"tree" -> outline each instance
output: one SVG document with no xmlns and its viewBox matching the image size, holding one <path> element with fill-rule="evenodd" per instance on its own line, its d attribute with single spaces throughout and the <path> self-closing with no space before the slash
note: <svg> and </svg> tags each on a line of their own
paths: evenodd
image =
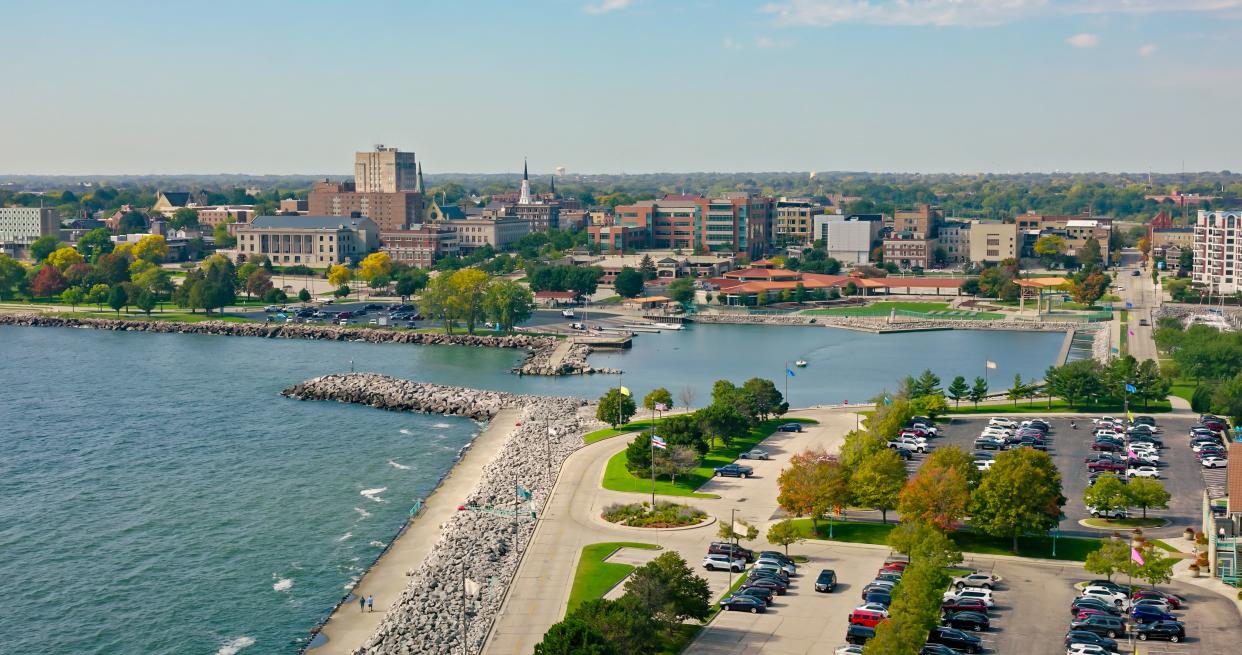
<svg viewBox="0 0 1242 655">
<path fill-rule="evenodd" d="M 377 278 L 389 278 L 392 270 L 392 262 L 388 253 L 380 251 L 367 255 L 359 264 L 357 273 L 357 277 L 363 281 L 370 282 Z"/>
<path fill-rule="evenodd" d="M 875 453 L 887 450 L 885 438 L 866 430 L 852 430 L 846 434 L 840 450 L 841 454 L 841 462 L 843 466 L 852 471 L 856 471 L 864 460 L 869 456 Z"/>
<path fill-rule="evenodd" d="M 960 400 L 969 398 L 970 388 L 966 381 L 964 376 L 958 375 L 952 381 L 946 390 L 949 398 L 955 402 L 955 407 L 960 407 Z"/>
<path fill-rule="evenodd" d="M 655 470 L 657 476 L 668 476 L 671 482 L 675 484 L 677 475 L 690 473 L 698 466 L 699 460 L 698 452 L 693 447 L 686 445 L 674 445 L 670 443 L 668 449 L 660 450 L 656 453 Z"/>
<path fill-rule="evenodd" d="M 615 655 L 616 651 L 606 637 L 592 625 L 573 616 L 571 616 L 551 626 L 534 650 L 535 655 Z"/>
<path fill-rule="evenodd" d="M 1008 399 L 1013 400 L 1016 407 L 1017 401 L 1025 396 L 1027 386 L 1022 380 L 1020 374 L 1015 374 L 1013 384 L 1008 390 L 1006 395 Z"/>
<path fill-rule="evenodd" d="M 797 453 L 790 458 L 788 466 L 781 471 L 778 480 L 778 505 L 792 516 L 809 516 L 812 521 L 813 529 L 817 531 L 817 520 L 830 509 L 828 488 L 832 475 L 832 468 L 841 465 L 823 449 L 814 449 Z"/>
<path fill-rule="evenodd" d="M 1101 247 L 1098 241 L 1093 237 L 1088 237 L 1084 243 L 1083 247 L 1078 250 L 1077 255 L 1078 262 L 1084 271 L 1089 271 L 1098 267 L 1102 261 L 1101 251 Z"/>
<path fill-rule="evenodd" d="M 160 267 L 152 267 L 136 276 L 133 281 L 138 288 L 151 292 L 157 302 L 163 294 L 171 295 L 175 289 L 170 272 Z"/>
<path fill-rule="evenodd" d="M 245 288 L 248 296 L 254 295 L 261 297 L 273 288 L 272 279 L 272 275 L 266 269 L 258 268 L 250 273 L 246 281 Z"/>
<path fill-rule="evenodd" d="M 927 467 L 938 467 L 956 470 L 967 483 L 968 487 L 973 488 L 980 482 L 983 473 L 975 466 L 975 457 L 971 454 L 954 445 L 948 445 L 936 449 L 929 454 L 923 462 L 920 468 Z"/>
<path fill-rule="evenodd" d="M 967 397 L 975 404 L 976 408 L 979 403 L 987 398 L 988 392 L 988 384 L 985 378 L 981 377 L 976 377 Z"/>
<path fill-rule="evenodd" d="M 975 491 L 971 505 L 971 522 L 973 527 L 992 536 L 1011 538 L 1014 552 L 1018 551 L 1018 536 L 1028 533 L 1046 533 L 1058 524 L 1065 499 L 1061 491 L 1061 480 L 1059 472 L 1047 453 L 1032 449 L 1023 448 L 999 453 L 991 469 L 984 473 L 982 481 Z"/>
<path fill-rule="evenodd" d="M 108 285 L 100 283 L 94 285 L 87 291 L 85 301 L 96 305 L 97 309 L 101 309 L 103 304 L 108 301 L 110 290 Z"/>
<path fill-rule="evenodd" d="M 76 311 L 76 305 L 82 303 L 86 295 L 80 287 L 75 286 L 65 289 L 61 294 L 61 302 L 70 305 L 72 310 Z"/>
<path fill-rule="evenodd" d="M 904 521 L 924 522 L 941 530 L 952 530 L 965 515 L 970 501 L 970 493 L 967 480 L 956 470 L 937 466 L 929 467 L 925 465 L 906 483 L 899 495 L 898 510 Z"/>
<path fill-rule="evenodd" d="M 148 219 L 141 211 L 133 210 L 123 214 L 118 223 L 118 233 L 123 234 L 140 233 L 148 229 Z"/>
<path fill-rule="evenodd" d="M 128 304 L 129 300 L 126 292 L 122 285 L 118 284 L 111 288 L 108 298 L 108 305 L 119 315 L 120 309 Z"/>
<path fill-rule="evenodd" d="M 491 280 L 485 272 L 472 268 L 465 268 L 454 272 L 449 277 L 449 281 L 452 292 L 451 305 L 457 318 L 465 322 L 468 334 L 473 334 L 477 324 L 484 316 L 484 303 Z"/>
<path fill-rule="evenodd" d="M 784 400 L 783 396 L 772 381 L 767 379 L 755 377 L 746 381 L 740 389 L 742 401 L 750 408 L 748 414 L 755 416 L 761 420 L 765 420 L 771 416 L 783 414 L 788 410 L 788 404 Z"/>
<path fill-rule="evenodd" d="M 1242 371 L 1235 376 L 1217 385 L 1212 393 L 1211 407 L 1213 412 L 1231 417 L 1235 424 L 1242 424 Z"/>
<path fill-rule="evenodd" d="M 1083 566 L 1089 572 L 1099 575 L 1105 575 L 1109 581 L 1115 573 L 1132 571 L 1132 563 L 1130 546 L 1124 541 L 1110 539 L 1104 540 L 1100 548 L 1088 553 Z"/>
<path fill-rule="evenodd" d="M 58 295 L 68 287 L 68 283 L 56 267 L 49 263 L 43 265 L 35 276 L 30 286 L 32 296 L 50 298 Z"/>
<path fill-rule="evenodd" d="M 707 580 L 696 575 L 680 554 L 675 551 L 667 551 L 646 564 L 635 569 L 624 585 L 626 595 L 634 597 L 642 609 L 665 625 L 678 624 L 688 619 L 705 620 L 711 614 L 710 591 Z"/>
<path fill-rule="evenodd" d="M 1134 567 L 1133 575 L 1150 583 L 1153 589 L 1159 584 L 1169 582 L 1172 578 L 1172 567 L 1180 560 L 1170 557 L 1165 557 L 1162 550 L 1150 542 L 1145 542 L 1138 550 L 1143 562 Z"/>
<path fill-rule="evenodd" d="M 404 300 L 416 294 L 423 289 L 427 287 L 429 280 L 429 275 L 425 270 L 419 269 L 410 269 L 403 272 L 397 277 L 396 290 L 397 295 Z"/>
<path fill-rule="evenodd" d="M 919 396 L 910 401 L 911 410 L 914 415 L 925 416 L 932 420 L 945 413 L 948 409 L 944 396 L 939 393 Z"/>
<path fill-rule="evenodd" d="M 866 457 L 852 473 L 850 477 L 850 486 L 854 495 L 854 502 L 858 506 L 881 510 L 882 514 L 882 522 L 887 523 L 887 511 L 897 508 L 901 491 L 906 481 L 906 471 L 904 462 L 893 450 L 885 448 Z"/>
<path fill-rule="evenodd" d="M 802 541 L 801 534 L 791 519 L 785 519 L 771 525 L 767 531 L 766 538 L 769 543 L 775 545 L 783 546 L 786 555 L 788 555 L 788 546 Z"/>
<path fill-rule="evenodd" d="M 665 388 L 661 387 L 657 387 L 647 394 L 643 400 L 643 406 L 650 411 L 655 409 L 656 404 L 661 404 L 667 407 L 671 408 L 673 403 L 672 396 L 670 392 Z"/>
<path fill-rule="evenodd" d="M 1074 301 L 1088 306 L 1092 305 L 1101 298 L 1107 290 L 1110 281 L 1109 277 L 1093 270 L 1080 279 L 1071 280 L 1069 287 L 1069 292 Z"/>
<path fill-rule="evenodd" d="M 911 398 L 936 394 L 942 394 L 941 386 L 941 379 L 937 376 L 929 369 L 925 369 L 918 378 L 910 380 L 908 384 Z"/>
<path fill-rule="evenodd" d="M 911 566 L 924 565 L 935 568 L 941 568 L 961 562 L 961 553 L 953 541 L 946 536 L 944 532 L 927 523 L 915 520 L 904 519 L 890 533 L 887 541 L 890 547 L 910 558 Z"/>
<path fill-rule="evenodd" d="M 118 284 L 129 280 L 130 276 L 129 267 L 129 260 L 125 254 L 121 252 L 114 251 L 97 257 L 94 264 L 94 278 L 109 285 Z"/>
<path fill-rule="evenodd" d="M 54 251 L 61 247 L 61 243 L 57 237 L 50 235 L 46 235 L 40 237 L 31 243 L 29 247 L 29 253 L 32 259 L 37 263 L 45 261 Z"/>
<path fill-rule="evenodd" d="M 300 302 L 305 303 L 309 302 L 312 298 L 311 293 L 306 288 L 302 288 L 299 292 L 297 297 Z"/>
<path fill-rule="evenodd" d="M 447 334 L 451 334 L 456 317 L 453 301 L 454 291 L 450 282 L 450 275 L 442 272 L 433 279 L 420 297 L 420 305 L 423 315 L 430 319 L 440 320 Z"/>
<path fill-rule="evenodd" d="M 1036 241 L 1034 247 L 1034 251 L 1046 268 L 1051 268 L 1056 261 L 1063 255 L 1066 250 L 1066 242 L 1062 237 L 1050 234 L 1039 237 Z"/>
<path fill-rule="evenodd" d="M 1103 476 L 1093 484 L 1086 487 L 1083 494 L 1083 501 L 1086 506 L 1093 508 L 1098 512 L 1111 514 L 1124 509 L 1130 504 L 1126 490 L 1126 485 L 1114 476 Z"/>
<path fill-rule="evenodd" d="M 158 264 L 166 259 L 169 252 L 165 236 L 152 234 L 142 237 L 133 247 L 131 251 L 134 257 L 141 260 Z"/>
<path fill-rule="evenodd" d="M 215 244 L 218 248 L 232 248 L 236 246 L 237 239 L 228 229 L 227 224 L 223 223 L 216 225 L 213 230 L 213 237 Z"/>
<path fill-rule="evenodd" d="M 599 279 L 603 276 L 603 270 L 598 267 L 572 266 L 566 268 L 564 279 L 564 285 L 566 289 L 574 292 L 579 296 L 591 296 L 597 291 Z"/>
<path fill-rule="evenodd" d="M 745 432 L 749 426 L 749 422 L 746 417 L 730 404 L 714 402 L 696 413 L 705 433 L 709 438 L 709 443 L 712 438 L 719 440 L 721 444 L 727 446 L 731 443 L 735 435 Z"/>
<path fill-rule="evenodd" d="M 658 641 L 657 636 L 662 627 L 649 612 L 640 606 L 640 601 L 632 595 L 628 593 L 618 600 L 594 599 L 583 602 L 574 611 L 571 617 L 583 621 L 598 630 L 615 649 L 618 655 L 651 655 L 656 652 Z"/>
<path fill-rule="evenodd" d="M 353 280 L 354 276 L 353 271 L 347 266 L 341 264 L 337 264 L 330 267 L 327 277 L 328 282 L 331 286 L 338 287 L 346 285 Z"/>
<path fill-rule="evenodd" d="M 636 297 L 642 293 L 644 286 L 642 274 L 627 266 L 622 268 L 617 274 L 614 280 L 614 288 L 618 294 L 624 298 L 632 298 Z"/>
<path fill-rule="evenodd" d="M 694 387 L 690 385 L 685 385 L 678 390 L 678 400 L 681 402 L 682 406 L 689 410 L 693 404 L 696 395 L 696 391 Z"/>
<path fill-rule="evenodd" d="M 693 281 L 689 278 L 678 278 L 671 283 L 668 287 L 668 294 L 671 299 L 682 304 L 694 300 L 695 290 Z"/>
<path fill-rule="evenodd" d="M 156 300 L 154 294 L 147 290 L 142 290 L 138 295 L 137 299 L 134 304 L 140 310 L 150 317 L 151 312 L 156 306 Z"/>
<path fill-rule="evenodd" d="M 0 254 L 0 300 L 6 300 L 12 298 L 15 294 L 19 285 L 23 283 L 26 278 L 27 272 L 23 265 L 7 255 Z"/>
<path fill-rule="evenodd" d="M 87 232 L 79 238 L 76 245 L 77 249 L 86 261 L 93 262 L 100 255 L 112 252 L 114 248 L 114 244 L 110 238 L 111 232 L 105 228 L 97 228 Z"/>
<path fill-rule="evenodd" d="M 198 211 L 193 209 L 183 207 L 176 210 L 168 223 L 170 228 L 174 230 L 190 229 L 199 227 Z"/>
<path fill-rule="evenodd" d="M 511 332 L 516 325 L 526 321 L 532 316 L 535 308 L 534 296 L 528 288 L 512 280 L 502 278 L 492 281 L 488 287 L 484 301 L 484 309 L 489 319 L 505 332 Z"/>
<path fill-rule="evenodd" d="M 719 538 L 729 541 L 753 541 L 758 535 L 758 528 L 742 519 L 737 519 L 733 525 L 723 520 L 718 521 L 718 529 L 717 533 Z"/>
<path fill-rule="evenodd" d="M 644 255 L 639 264 L 639 270 L 644 281 L 656 280 L 657 275 L 657 268 L 653 260 L 649 254 L 644 254 Z"/>
<path fill-rule="evenodd" d="M 1060 366 L 1049 367 L 1044 376 L 1048 393 L 1064 399 L 1072 407 L 1077 407 L 1079 402 L 1091 400 L 1101 395 L 1104 391 L 1101 382 L 1102 373 L 1098 362 L 1093 359 L 1083 359 Z"/>
<path fill-rule="evenodd" d="M 73 265 L 84 262 L 84 258 L 75 248 L 66 246 L 59 248 L 48 255 L 46 259 L 47 263 L 55 267 L 60 271 L 63 272 Z"/>
<path fill-rule="evenodd" d="M 599 399 L 596 414 L 597 419 L 608 423 L 614 428 L 629 421 L 634 415 L 636 411 L 636 406 L 630 395 L 617 388 L 611 388 Z"/>
<path fill-rule="evenodd" d="M 1123 493 L 1129 505 L 1142 508 L 1142 518 L 1147 519 L 1147 509 L 1152 508 L 1162 509 L 1167 508 L 1171 495 L 1165 488 L 1163 484 L 1157 480 L 1149 478 L 1134 478 L 1128 485 L 1124 485 Z"/>
</svg>

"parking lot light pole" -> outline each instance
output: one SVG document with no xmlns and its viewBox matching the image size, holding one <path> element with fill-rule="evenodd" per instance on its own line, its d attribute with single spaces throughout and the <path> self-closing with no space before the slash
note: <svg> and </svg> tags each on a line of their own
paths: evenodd
<svg viewBox="0 0 1242 655">
<path fill-rule="evenodd" d="M 736 533 L 734 530 L 736 509 L 732 507 L 729 529 L 732 536 L 730 542 L 734 544 L 734 547 L 730 548 L 729 557 L 729 564 L 728 569 L 729 573 L 728 578 L 728 585 L 726 590 L 726 594 L 732 587 L 732 562 L 736 557 Z"/>
</svg>

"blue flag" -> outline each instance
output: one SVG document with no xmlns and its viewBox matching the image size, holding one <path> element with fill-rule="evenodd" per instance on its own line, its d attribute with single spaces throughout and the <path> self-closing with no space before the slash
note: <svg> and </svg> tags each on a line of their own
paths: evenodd
<svg viewBox="0 0 1242 655">
<path fill-rule="evenodd" d="M 1125 305 L 1127 309 L 1131 309 L 1134 307 L 1133 306 L 1132 302 L 1127 301 L 1125 304 Z"/>
<path fill-rule="evenodd" d="M 1135 393 L 1137 390 L 1135 386 L 1131 384 L 1127 383 L 1125 387 L 1126 392 L 1131 393 Z"/>
<path fill-rule="evenodd" d="M 892 403 L 891 398 L 885 396 L 883 399 L 884 404 L 887 405 L 891 405 Z"/>
<path fill-rule="evenodd" d="M 787 368 L 787 377 L 795 377 L 795 372 L 791 369 Z"/>
</svg>

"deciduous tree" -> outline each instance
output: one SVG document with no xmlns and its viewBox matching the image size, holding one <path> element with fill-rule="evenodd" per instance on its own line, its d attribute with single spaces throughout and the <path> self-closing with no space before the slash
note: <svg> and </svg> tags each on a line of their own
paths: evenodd
<svg viewBox="0 0 1242 655">
<path fill-rule="evenodd" d="M 1126 485 L 1114 476 L 1104 476 L 1085 488 L 1083 495 L 1084 504 L 1102 513 L 1114 513 L 1125 508 L 1130 504 L 1126 492 Z"/>
<path fill-rule="evenodd" d="M 120 309 L 126 306 L 129 302 L 127 294 L 122 285 L 118 284 L 111 287 L 108 299 L 108 305 L 119 315 Z"/>
<path fill-rule="evenodd" d="M 46 261 L 63 273 L 72 265 L 84 262 L 84 258 L 75 248 L 66 246 L 58 249 L 49 254 Z"/>
<path fill-rule="evenodd" d="M 161 235 L 153 235 L 143 236 L 133 247 L 131 251 L 134 257 L 141 260 L 157 264 L 164 261 L 168 256 L 169 251 L 165 237 Z"/>
<path fill-rule="evenodd" d="M 661 387 L 657 387 L 648 393 L 643 400 L 643 406 L 650 411 L 655 409 L 656 404 L 661 404 L 667 407 L 671 408 L 673 403 L 671 392 L 665 388 Z"/>
<path fill-rule="evenodd" d="M 617 274 L 614 280 L 614 288 L 619 295 L 624 298 L 632 298 L 636 297 L 642 293 L 644 286 L 642 274 L 630 267 L 623 267 Z"/>
<path fill-rule="evenodd" d="M 484 309 L 489 319 L 505 332 L 512 332 L 515 326 L 528 320 L 533 314 L 535 307 L 533 295 L 529 289 L 511 280 L 502 278 L 493 280 L 488 287 L 484 301 Z"/>
<path fill-rule="evenodd" d="M 904 462 L 893 450 L 885 448 L 866 456 L 850 476 L 850 487 L 854 496 L 854 503 L 859 506 L 880 510 L 882 514 L 882 521 L 887 524 L 887 511 L 897 507 L 901 491 L 906 481 L 906 471 Z"/>
<path fill-rule="evenodd" d="M 813 529 L 817 530 L 817 521 L 831 507 L 828 489 L 833 468 L 840 464 L 823 449 L 811 449 L 794 455 L 790 458 L 788 466 L 782 470 L 778 479 L 778 505 L 792 516 L 808 516 L 812 519 Z"/>
<path fill-rule="evenodd" d="M 52 235 L 46 235 L 40 237 L 31 243 L 29 247 L 29 252 L 31 259 L 38 263 L 44 262 L 54 251 L 61 247 L 61 243 L 58 238 Z"/>
<path fill-rule="evenodd" d="M 990 470 L 984 473 L 982 481 L 974 493 L 971 504 L 971 522 L 973 527 L 989 535 L 1011 538 L 1014 552 L 1018 550 L 1018 537 L 1028 533 L 1043 534 L 1057 526 L 1065 499 L 1062 494 L 1060 474 L 1047 453 L 1026 448 L 998 453 Z"/>
<path fill-rule="evenodd" d="M 74 286 L 66 289 L 61 293 L 61 302 L 70 305 L 72 310 L 76 311 L 76 305 L 82 303 L 85 297 L 85 294 L 80 287 Z"/>
<path fill-rule="evenodd" d="M 677 551 L 666 551 L 648 563 L 635 569 L 624 585 L 626 595 L 635 597 L 639 607 L 665 625 L 678 624 L 688 619 L 705 620 L 711 612 L 709 587 L 706 580 L 696 575 Z"/>
<path fill-rule="evenodd" d="M 791 519 L 785 519 L 771 525 L 768 530 L 766 536 L 767 541 L 772 544 L 782 546 L 787 556 L 789 546 L 802 540 L 800 533 Z"/>
<path fill-rule="evenodd" d="M 609 423 L 613 427 L 626 423 L 634 416 L 636 409 L 633 399 L 627 394 L 623 393 L 621 389 L 611 387 L 598 401 L 596 416 L 598 420 Z"/>
<path fill-rule="evenodd" d="M 1142 516 L 1145 520 L 1149 508 L 1163 509 L 1168 507 L 1171 496 L 1162 483 L 1157 480 L 1149 478 L 1133 478 L 1128 485 L 1124 485 L 1123 494 L 1129 506 L 1142 508 Z"/>
<path fill-rule="evenodd" d="M 965 515 L 970 499 L 970 493 L 967 480 L 955 469 L 923 466 L 906 484 L 899 496 L 898 509 L 903 519 L 926 523 L 942 530 L 952 530 Z"/>
<path fill-rule="evenodd" d="M 1099 575 L 1105 575 L 1109 581 L 1115 573 L 1132 571 L 1132 564 L 1130 547 L 1128 543 L 1118 540 L 1109 539 L 1104 541 L 1099 548 L 1087 554 L 1083 567 L 1089 572 Z"/>
<path fill-rule="evenodd" d="M 31 293 L 35 298 L 42 297 L 50 298 L 58 295 L 68 287 L 68 283 L 58 269 L 50 263 L 46 263 L 39 270 L 30 285 Z"/>
</svg>

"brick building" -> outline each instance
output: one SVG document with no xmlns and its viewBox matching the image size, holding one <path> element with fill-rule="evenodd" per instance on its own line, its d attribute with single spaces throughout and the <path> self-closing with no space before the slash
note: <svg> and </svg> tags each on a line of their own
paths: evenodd
<svg viewBox="0 0 1242 655">
<path fill-rule="evenodd" d="M 429 268 L 437 261 L 445 257 L 459 254 L 458 237 L 457 232 L 446 226 L 431 224 L 424 224 L 408 230 L 392 231 L 381 231 L 380 238 L 382 243 L 381 251 L 388 253 L 392 260 L 422 268 Z"/>
</svg>

